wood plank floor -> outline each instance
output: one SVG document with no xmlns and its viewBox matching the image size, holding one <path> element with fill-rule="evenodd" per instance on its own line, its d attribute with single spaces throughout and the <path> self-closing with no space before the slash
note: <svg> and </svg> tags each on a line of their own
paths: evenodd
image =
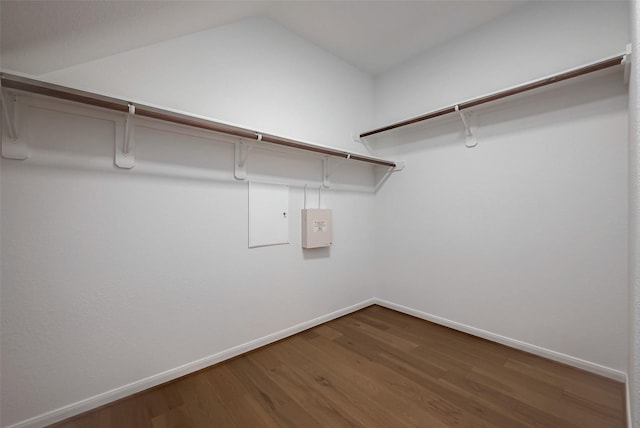
<svg viewBox="0 0 640 428">
<path fill-rule="evenodd" d="M 55 425 L 59 428 L 112 427 L 124 428 L 231 427 L 399 427 L 501 427 L 590 428 L 625 427 L 624 391 L 620 383 L 377 306 L 372 306 L 258 350 Z"/>
</svg>

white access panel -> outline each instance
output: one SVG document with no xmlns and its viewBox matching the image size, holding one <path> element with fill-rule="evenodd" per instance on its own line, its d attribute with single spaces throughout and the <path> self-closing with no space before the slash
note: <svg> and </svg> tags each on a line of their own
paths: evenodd
<svg viewBox="0 0 640 428">
<path fill-rule="evenodd" d="M 264 183 L 249 182 L 249 248 L 285 244 L 289 244 L 289 189 L 288 185 Z"/>
<path fill-rule="evenodd" d="M 332 210 L 328 209 L 303 209 L 301 214 L 302 220 L 302 247 L 306 249 L 312 248 L 329 247 L 332 243 Z"/>
</svg>

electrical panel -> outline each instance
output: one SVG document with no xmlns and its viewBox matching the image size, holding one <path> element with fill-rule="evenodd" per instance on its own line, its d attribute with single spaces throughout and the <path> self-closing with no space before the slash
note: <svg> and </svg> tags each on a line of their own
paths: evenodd
<svg viewBox="0 0 640 428">
<path fill-rule="evenodd" d="M 332 210 L 328 209 L 302 209 L 302 247 L 306 249 L 312 248 L 329 247 L 332 243 Z"/>
</svg>

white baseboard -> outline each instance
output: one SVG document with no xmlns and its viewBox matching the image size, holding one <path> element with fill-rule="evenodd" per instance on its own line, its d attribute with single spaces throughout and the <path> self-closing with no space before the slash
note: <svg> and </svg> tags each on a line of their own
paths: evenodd
<svg viewBox="0 0 640 428">
<path fill-rule="evenodd" d="M 220 352 L 204 358 L 112 390 L 37 416 L 10 426 L 6 428 L 38 428 L 55 423 L 90 410 L 205 368 L 293 335 L 305 330 L 366 307 L 375 304 L 479 337 L 588 371 L 621 382 L 625 382 L 626 392 L 627 417 L 631 428 L 629 384 L 626 373 L 604 366 L 544 348 L 460 323 L 378 298 L 373 298 L 257 339 Z"/>
<path fill-rule="evenodd" d="M 60 408 L 42 414 L 7 427 L 8 428 L 38 428 L 55 423 L 76 415 L 83 413 L 114 401 L 162 384 L 221 362 L 293 335 L 313 327 L 377 303 L 373 298 L 319 317 L 263 337 L 251 341 L 198 360 L 112 390 Z"/>
<path fill-rule="evenodd" d="M 533 354 L 594 373 L 620 382 L 625 382 L 626 377 L 626 373 L 572 356 L 564 354 L 541 347 L 470 326 L 453 321 L 434 315 L 394 303 L 381 299 L 375 298 L 375 304 L 407 314 L 485 339 Z"/>
</svg>

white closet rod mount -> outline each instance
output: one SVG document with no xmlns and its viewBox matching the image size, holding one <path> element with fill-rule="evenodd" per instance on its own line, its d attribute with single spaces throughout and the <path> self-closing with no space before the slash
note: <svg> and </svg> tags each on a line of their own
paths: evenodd
<svg viewBox="0 0 640 428">
<path fill-rule="evenodd" d="M 131 105 L 135 108 L 135 115 L 198 128 L 235 136 L 243 139 L 259 141 L 339 158 L 354 160 L 381 166 L 396 167 L 396 162 L 294 140 L 284 138 L 226 124 L 187 114 L 127 101 L 94 93 L 57 85 L 37 80 L 9 74 L 4 73 L 0 75 L 0 81 L 3 88 L 18 90 L 76 102 L 117 111 L 129 114 Z"/>
<path fill-rule="evenodd" d="M 516 86 L 473 99 L 462 102 L 409 119 L 398 122 L 376 129 L 361 133 L 358 137 L 363 138 L 384 132 L 417 123 L 455 112 L 460 112 L 465 109 L 497 100 L 552 84 L 622 64 L 629 52 L 621 54 L 579 67 L 550 76 Z"/>
</svg>

